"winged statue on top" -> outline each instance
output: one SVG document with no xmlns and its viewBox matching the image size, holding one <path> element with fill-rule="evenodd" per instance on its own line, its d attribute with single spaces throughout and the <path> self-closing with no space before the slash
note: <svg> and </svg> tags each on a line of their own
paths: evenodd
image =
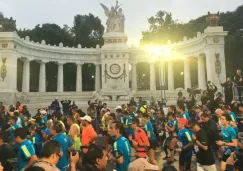
<svg viewBox="0 0 243 171">
<path fill-rule="evenodd" d="M 106 26 L 107 24 L 107 29 L 106 31 L 107 33 L 112 32 L 124 32 L 125 22 L 125 17 L 122 11 L 121 5 L 118 5 L 118 0 L 116 2 L 116 7 L 112 6 L 110 10 L 108 7 L 101 3 L 100 4 L 104 10 L 105 14 L 107 17 Z"/>
</svg>

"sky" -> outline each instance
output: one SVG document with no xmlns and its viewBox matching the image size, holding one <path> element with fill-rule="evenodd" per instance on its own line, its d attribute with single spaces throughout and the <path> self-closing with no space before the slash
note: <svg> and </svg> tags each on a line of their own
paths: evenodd
<svg viewBox="0 0 243 171">
<path fill-rule="evenodd" d="M 218 11 L 223 12 L 235 10 L 238 6 L 243 5 L 243 0 L 119 0 L 119 3 L 122 4 L 123 11 L 126 18 L 125 25 L 125 31 L 128 36 L 128 44 L 138 45 L 142 35 L 142 31 L 148 30 L 149 26 L 147 19 L 150 17 L 155 15 L 157 11 L 162 10 L 172 13 L 173 19 L 177 19 L 181 22 L 187 22 L 191 19 L 194 19 L 200 16 L 207 14 L 208 11 L 215 13 Z M 73 17 L 78 14 L 82 15 L 91 13 L 100 18 L 105 27 L 106 17 L 103 10 L 99 4 L 102 3 L 109 7 L 114 6 L 116 0 L 0 0 L 0 10 L 6 18 L 11 16 L 17 21 L 17 28 L 22 28 L 33 29 L 37 24 L 50 23 L 54 23 L 62 26 L 66 24 L 71 27 L 73 24 Z"/>
</svg>

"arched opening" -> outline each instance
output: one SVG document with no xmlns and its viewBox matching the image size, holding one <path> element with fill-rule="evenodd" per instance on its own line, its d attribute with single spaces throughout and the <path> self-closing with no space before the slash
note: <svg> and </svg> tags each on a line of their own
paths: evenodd
<svg viewBox="0 0 243 171">
<path fill-rule="evenodd" d="M 54 62 L 49 62 L 47 63 L 46 64 L 46 91 L 49 92 L 57 92 L 57 79 L 58 69 L 58 65 Z"/>
<path fill-rule="evenodd" d="M 39 77 L 40 65 L 37 61 L 33 60 L 34 61 L 30 61 L 30 92 L 38 92 L 39 86 L 38 88 L 39 84 Z"/>
<path fill-rule="evenodd" d="M 149 90 L 150 88 L 150 64 L 147 62 L 141 62 L 137 63 L 137 89 L 140 90 Z"/>
<path fill-rule="evenodd" d="M 173 60 L 173 64 L 174 80 L 174 86 L 175 90 L 177 88 L 184 88 L 184 60 L 175 60 L 174 62 Z"/>
<path fill-rule="evenodd" d="M 76 89 L 76 68 L 77 68 L 75 64 L 71 63 L 66 63 L 65 65 L 64 63 L 63 69 L 63 73 L 64 79 L 63 77 L 64 83 L 64 91 L 75 91 Z"/>
<path fill-rule="evenodd" d="M 20 93 L 22 90 L 22 86 L 23 72 L 23 67 L 24 63 L 19 57 L 17 60 L 17 89 Z"/>
<path fill-rule="evenodd" d="M 198 88 L 198 62 L 197 58 L 193 57 L 190 57 L 190 66 L 189 64 L 190 68 L 191 78 L 191 82 L 192 86 L 190 87 L 194 88 Z"/>
<path fill-rule="evenodd" d="M 94 91 L 95 89 L 95 65 L 93 64 L 89 64 L 91 63 L 87 64 L 87 63 L 83 65 L 82 68 L 82 79 L 83 91 Z"/>
</svg>

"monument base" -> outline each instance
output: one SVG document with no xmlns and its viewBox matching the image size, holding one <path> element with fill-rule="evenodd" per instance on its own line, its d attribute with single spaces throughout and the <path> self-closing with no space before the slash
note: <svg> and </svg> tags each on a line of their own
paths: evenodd
<svg viewBox="0 0 243 171">
<path fill-rule="evenodd" d="M 0 92 L 0 102 L 3 102 L 3 104 L 8 105 L 15 104 L 16 102 L 16 93 L 14 92 Z"/>
</svg>

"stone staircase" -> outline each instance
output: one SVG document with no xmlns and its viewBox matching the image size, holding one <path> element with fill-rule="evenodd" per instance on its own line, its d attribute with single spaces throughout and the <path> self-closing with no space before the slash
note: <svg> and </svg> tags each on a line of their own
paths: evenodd
<svg viewBox="0 0 243 171">
<path fill-rule="evenodd" d="M 88 106 L 87 102 L 92 99 L 95 99 L 93 92 L 47 92 L 43 93 L 37 92 L 31 92 L 27 93 L 19 92 L 17 93 L 16 94 L 16 101 L 20 101 L 23 105 L 27 105 L 32 114 L 33 113 L 41 106 L 46 107 L 50 105 L 53 100 L 57 97 L 59 101 L 64 100 L 68 100 L 75 101 L 76 105 L 83 110 L 86 111 L 86 110 Z M 148 91 L 140 91 L 136 92 L 135 97 L 136 101 L 138 101 L 138 98 L 141 97 L 149 103 L 151 96 L 153 96 L 154 97 L 156 101 L 161 101 L 161 91 L 157 90 L 152 92 Z M 166 91 L 166 95 L 167 105 L 171 105 L 174 104 L 175 106 L 178 95 L 179 90 L 174 90 L 176 91 Z M 119 106 L 122 104 L 126 104 L 130 101 L 126 100 L 118 101 L 108 101 L 104 100 L 101 102 L 107 102 L 112 111 L 114 111 L 115 106 Z M 188 93 L 184 90 L 182 90 L 184 96 L 188 97 Z"/>
</svg>

